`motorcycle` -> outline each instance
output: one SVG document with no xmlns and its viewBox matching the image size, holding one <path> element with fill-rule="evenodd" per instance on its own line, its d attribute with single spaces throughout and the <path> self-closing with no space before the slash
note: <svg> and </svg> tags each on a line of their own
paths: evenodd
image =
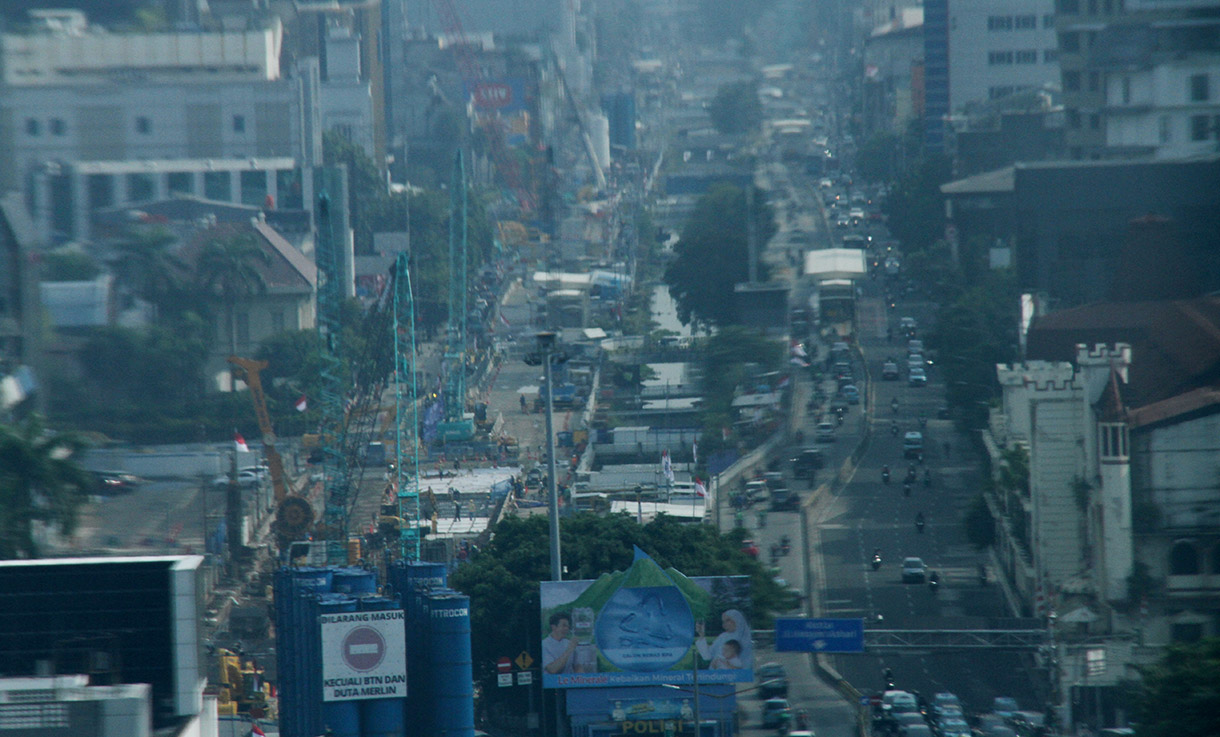
<svg viewBox="0 0 1220 737">
<path fill-rule="evenodd" d="M 896 398 L 891 401 L 890 405 L 891 407 L 892 413 L 897 414 L 899 404 Z"/>
<path fill-rule="evenodd" d="M 900 429 L 897 423 L 892 423 L 890 429 L 892 435 L 896 437 L 899 435 Z"/>
<path fill-rule="evenodd" d="M 791 549 L 791 542 L 789 536 L 785 535 L 782 536 L 779 544 L 780 548 L 781 554 L 786 556 L 790 553 Z"/>
<path fill-rule="evenodd" d="M 883 470 L 881 475 L 883 483 L 888 485 L 890 482 L 890 472 L 887 470 Z"/>
<path fill-rule="evenodd" d="M 926 488 L 930 488 L 932 481 L 930 470 L 926 469 L 923 478 L 923 484 Z"/>
<path fill-rule="evenodd" d="M 933 572 L 929 578 L 928 582 L 930 589 L 934 595 L 938 588 L 940 583 L 938 573 Z"/>
<path fill-rule="evenodd" d="M 926 523 L 922 513 L 921 513 L 916 516 L 915 523 L 918 533 L 922 534 Z"/>
<path fill-rule="evenodd" d="M 882 561 L 880 553 L 875 551 L 872 557 L 871 561 L 872 569 L 876 572 L 881 566 Z"/>
<path fill-rule="evenodd" d="M 904 497 L 909 497 L 911 493 L 911 486 L 909 483 L 905 483 L 903 489 Z"/>
<path fill-rule="evenodd" d="M 844 416 L 842 413 L 838 413 L 837 416 L 837 423 L 840 427 L 844 422 Z"/>
</svg>

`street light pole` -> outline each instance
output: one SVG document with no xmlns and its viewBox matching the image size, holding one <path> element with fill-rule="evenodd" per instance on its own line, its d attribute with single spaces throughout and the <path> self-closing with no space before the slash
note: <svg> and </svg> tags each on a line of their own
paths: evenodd
<svg viewBox="0 0 1220 737">
<path fill-rule="evenodd" d="M 544 366 L 544 374 L 546 386 L 546 412 L 545 419 L 547 456 L 548 460 L 548 490 L 549 494 L 548 505 L 550 548 L 551 581 L 562 581 L 556 463 L 555 438 L 553 428 L 553 380 L 552 361 L 556 335 L 550 331 L 537 334 L 537 338 Z"/>
</svg>

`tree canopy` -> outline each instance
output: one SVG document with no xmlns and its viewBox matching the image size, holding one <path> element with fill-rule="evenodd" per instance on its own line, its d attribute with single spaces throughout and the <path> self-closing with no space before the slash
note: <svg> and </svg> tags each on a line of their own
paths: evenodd
<svg viewBox="0 0 1220 737">
<path fill-rule="evenodd" d="M 87 445 L 82 437 L 69 433 L 48 432 L 39 417 L 31 415 L 16 426 L 0 425 L 0 558 L 37 558 L 40 553 L 36 533 L 39 527 L 56 528 L 64 534 L 70 534 L 76 527 L 78 510 L 93 482 L 92 476 L 77 465 L 77 460 Z"/>
<path fill-rule="evenodd" d="M 747 575 L 751 580 L 752 609 L 746 615 L 756 628 L 768 628 L 774 612 L 784 610 L 791 601 L 758 562 L 740 550 L 741 530 L 722 535 L 709 526 L 683 523 L 664 515 L 643 526 L 626 514 L 603 517 L 591 514 L 577 514 L 561 520 L 561 547 L 566 580 L 596 579 L 604 573 L 627 570 L 633 561 L 633 546 L 639 546 L 663 568 L 673 567 L 688 576 Z M 510 517 L 495 525 L 492 541 L 479 554 L 453 572 L 449 585 L 471 597 L 471 626 L 473 655 L 477 677 L 492 674 L 496 657 L 526 649 L 537 655 L 541 636 L 539 582 L 550 579 L 548 520 L 540 516 Z"/>
<path fill-rule="evenodd" d="M 1220 638 L 1212 637 L 1195 643 L 1171 645 L 1157 665 L 1144 669 L 1138 702 L 1139 722 L 1136 732 L 1139 737 L 1204 737 L 1220 734 Z"/>
<path fill-rule="evenodd" d="M 677 304 L 679 320 L 687 324 L 693 319 L 705 320 L 720 326 L 731 324 L 735 318 L 732 297 L 735 283 L 747 281 L 749 274 L 746 208 L 746 198 L 743 189 L 720 183 L 699 199 L 685 225 L 675 250 L 676 256 L 664 273 L 664 280 Z M 775 231 L 773 213 L 762 194 L 754 196 L 755 238 L 759 248 L 771 238 Z M 763 282 L 768 277 L 764 263 L 758 263 L 758 279 Z"/>
</svg>

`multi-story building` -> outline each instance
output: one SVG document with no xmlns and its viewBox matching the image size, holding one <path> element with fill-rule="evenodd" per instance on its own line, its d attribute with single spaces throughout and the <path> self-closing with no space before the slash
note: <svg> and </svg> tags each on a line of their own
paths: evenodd
<svg viewBox="0 0 1220 737">
<path fill-rule="evenodd" d="M 1125 0 L 1057 0 L 1055 10 L 1066 122 L 1065 143 L 1070 159 L 1096 159 L 1112 156 L 1147 155 L 1174 157 L 1215 146 L 1216 58 L 1220 50 L 1215 40 L 1220 9 L 1213 0 Z M 1195 81 L 1205 75 L 1209 82 Z"/>
<path fill-rule="evenodd" d="M 284 168 L 306 173 L 321 160 L 321 130 L 316 112 L 320 84 L 317 59 L 302 60 L 290 75 L 280 69 L 282 27 L 274 18 L 254 30 L 142 33 L 123 33 L 91 28 L 79 11 L 49 11 L 37 15 L 33 31 L 0 35 L 0 66 L 5 70 L 0 97 L 0 191 L 21 190 L 45 237 L 87 239 L 89 211 L 153 198 L 159 186 L 170 192 L 192 185 L 192 171 L 215 169 L 215 161 L 245 161 L 246 167 L 222 166 L 242 181 L 241 191 L 270 193 Z M 86 173 L 83 190 L 65 194 L 62 172 L 92 167 L 115 170 Z M 64 196 L 77 197 L 74 218 L 55 220 L 53 213 L 62 208 Z M 216 178 L 211 194 L 237 195 Z M 311 196 L 310 176 L 300 176 L 307 201 Z M 189 161 L 196 164 L 161 168 L 161 163 Z M 273 168 L 258 164 L 270 158 L 278 161 Z"/>
<path fill-rule="evenodd" d="M 944 148 L 947 120 L 974 103 L 1002 98 L 1022 90 L 1041 89 L 1058 81 L 1059 71 L 1055 37 L 1053 0 L 928 0 L 924 5 L 924 33 L 927 100 L 926 121 L 926 142 L 935 149 Z"/>
<path fill-rule="evenodd" d="M 1047 617 L 1055 648 L 1041 661 L 1051 672 L 1063 727 L 1087 723 L 1092 728 L 1127 725 L 1123 683 L 1139 676 L 1136 668 L 1155 662 L 1166 645 L 1220 634 L 1220 500 L 1214 492 L 1214 470 L 1220 459 L 1220 449 L 1212 440 L 1220 430 L 1220 392 L 1213 379 L 1220 364 L 1220 346 L 1215 337 L 1220 318 L 1220 303 L 1214 297 L 1195 300 L 1124 305 L 1102 304 L 1054 313 L 1035 321 L 1029 335 L 1029 354 L 1040 358 L 996 368 L 1003 392 L 1002 411 L 994 413 L 987 439 L 1000 463 L 1005 449 L 1020 447 L 1028 451 L 1028 492 L 1007 490 L 989 500 L 1000 520 L 996 554 L 1028 612 Z M 1066 345 L 1079 338 L 1115 339 L 1125 334 L 1131 342 Z"/>
<path fill-rule="evenodd" d="M 917 109 L 917 101 L 921 99 L 923 91 L 915 86 L 916 72 L 923 65 L 923 8 L 904 8 L 901 13 L 874 28 L 864 46 L 863 122 L 866 132 L 885 131 L 903 133 L 909 120 L 923 111 Z"/>
</svg>

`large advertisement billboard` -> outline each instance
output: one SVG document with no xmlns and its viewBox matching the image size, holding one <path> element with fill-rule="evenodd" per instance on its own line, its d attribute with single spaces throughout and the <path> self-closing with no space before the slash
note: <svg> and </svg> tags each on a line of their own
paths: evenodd
<svg viewBox="0 0 1220 737">
<path fill-rule="evenodd" d="M 746 576 L 688 577 L 673 569 L 663 569 L 637 548 L 635 561 L 627 571 L 606 574 L 595 580 L 541 583 L 542 651 L 542 681 L 544 688 L 689 684 L 697 677 L 700 683 L 732 683 L 753 681 L 753 647 L 750 625 L 743 612 L 749 611 L 749 582 Z"/>
<path fill-rule="evenodd" d="M 371 611 L 320 615 L 323 700 L 328 701 L 405 697 L 407 693 L 405 643 L 405 619 L 403 610 Z"/>
</svg>

